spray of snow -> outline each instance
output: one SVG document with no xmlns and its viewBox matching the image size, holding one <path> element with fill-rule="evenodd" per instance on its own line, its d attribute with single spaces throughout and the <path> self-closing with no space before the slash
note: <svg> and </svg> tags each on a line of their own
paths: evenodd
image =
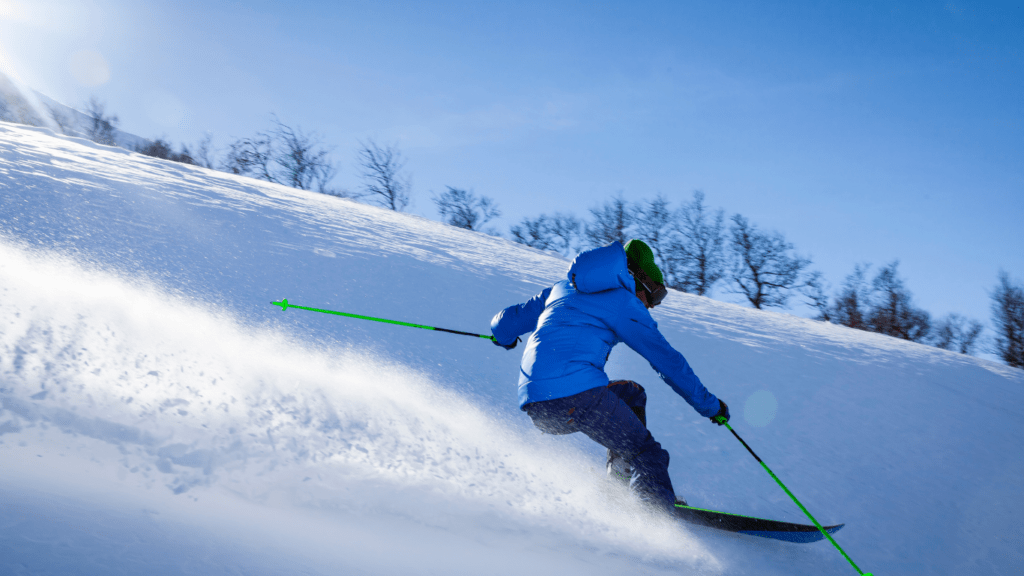
<svg viewBox="0 0 1024 576">
<path fill-rule="evenodd" d="M 318 347 L 276 330 L 242 325 L 227 314 L 166 293 L 142 281 L 127 282 L 107 272 L 85 270 L 55 254 L 32 253 L 8 243 L 0 245 L 0 323 L 0 371 L 2 375 L 0 433 L 30 439 L 36 452 L 49 445 L 53 455 L 116 448 L 120 482 L 148 492 L 176 494 L 185 502 L 201 502 L 211 493 L 226 489 L 248 502 L 285 502 L 347 518 L 399 513 L 415 525 L 437 526 L 445 516 L 472 517 L 478 528 L 557 534 L 598 550 L 612 548 L 620 554 L 657 558 L 717 572 L 719 564 L 673 524 L 625 507 L 593 506 L 617 495 L 577 452 L 526 435 L 419 374 L 357 350 Z M 381 568 L 379 557 L 365 563 Z"/>
</svg>

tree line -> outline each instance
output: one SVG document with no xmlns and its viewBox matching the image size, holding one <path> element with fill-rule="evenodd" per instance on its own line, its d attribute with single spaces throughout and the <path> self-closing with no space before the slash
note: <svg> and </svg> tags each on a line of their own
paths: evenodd
<svg viewBox="0 0 1024 576">
<path fill-rule="evenodd" d="M 786 307 L 793 298 L 800 298 L 817 312 L 814 319 L 972 355 L 984 348 L 1012 366 L 1024 369 L 1024 285 L 1001 271 L 991 297 L 993 335 L 988 346 L 983 345 L 984 324 L 955 313 L 933 321 L 929 312 L 917 307 L 895 260 L 877 268 L 869 279 L 872 264 L 857 264 L 838 289 L 831 294 L 821 272 L 810 269 L 812 259 L 798 253 L 782 233 L 763 229 L 738 212 L 727 219 L 723 210 L 706 207 L 704 192 L 695 191 L 691 200 L 675 207 L 662 195 L 634 202 L 620 194 L 590 209 L 586 219 L 559 212 L 524 218 L 509 228 L 508 237 L 518 243 L 571 258 L 581 250 L 638 237 L 650 245 L 669 288 L 698 295 L 709 295 L 716 286 L 746 299 L 756 309 Z M 391 210 L 404 211 L 411 201 L 411 178 L 404 170 L 406 161 L 396 145 L 381 145 L 371 140 L 360 143 L 355 162 L 363 183 L 358 190 L 346 190 L 330 185 L 338 169 L 320 135 L 287 125 L 274 116 L 270 127 L 251 136 L 233 140 L 219 158 L 208 135 L 191 149 L 183 144 L 176 149 L 162 137 L 134 147 L 138 153 L 345 198 L 368 201 Z M 463 188 L 450 186 L 430 197 L 443 222 L 453 226 L 503 236 L 497 229 L 483 227 L 502 214 L 493 199 Z M 114 145 L 118 116 L 107 113 L 103 103 L 92 97 L 83 110 L 84 122 L 77 122 L 58 109 L 49 106 L 50 119 L 65 134 L 82 135 L 102 144 Z M 15 118 L 10 105 L 0 99 L 0 119 L 40 125 L 22 107 Z"/>
<path fill-rule="evenodd" d="M 727 292 L 741 295 L 756 309 L 787 306 L 791 298 L 799 297 L 816 311 L 814 319 L 968 354 L 989 350 L 1011 366 L 1024 368 L 1024 284 L 1014 281 L 1003 271 L 990 295 L 994 332 L 990 346 L 983 345 L 983 323 L 954 313 L 934 321 L 928 312 L 914 305 L 913 296 L 899 271 L 899 260 L 880 266 L 869 279 L 870 264 L 857 264 L 838 290 L 831 294 L 821 272 L 810 269 L 811 258 L 799 254 L 781 232 L 764 230 L 739 213 L 726 219 L 723 209 L 708 209 L 703 192 L 695 191 L 691 200 L 673 209 L 663 195 L 633 203 L 619 195 L 590 210 L 587 221 L 562 213 L 526 218 L 509 230 L 513 240 L 535 248 L 552 250 L 571 258 L 579 250 L 638 237 L 650 245 L 669 288 L 705 296 L 720 282 Z"/>
<path fill-rule="evenodd" d="M 147 139 L 125 145 L 134 151 L 152 157 L 255 178 L 304 190 L 310 190 L 335 196 L 368 201 L 389 209 L 401 211 L 408 207 L 410 200 L 411 180 L 403 171 L 405 160 L 395 145 L 378 145 L 373 139 L 361 143 L 355 159 L 365 184 L 355 191 L 332 186 L 331 182 L 337 173 L 337 165 L 330 157 L 332 149 L 324 144 L 320 136 L 289 125 L 272 116 L 271 126 L 251 136 L 234 139 L 219 155 L 209 134 L 192 146 L 183 143 L 176 147 L 165 138 Z M 52 104 L 45 105 L 50 124 L 66 135 L 82 137 L 104 145 L 117 146 L 124 145 L 118 138 L 119 117 L 107 111 L 106 104 L 92 96 L 79 111 Z M 34 109 L 13 87 L 0 83 L 0 120 L 35 126 L 47 126 Z"/>
</svg>

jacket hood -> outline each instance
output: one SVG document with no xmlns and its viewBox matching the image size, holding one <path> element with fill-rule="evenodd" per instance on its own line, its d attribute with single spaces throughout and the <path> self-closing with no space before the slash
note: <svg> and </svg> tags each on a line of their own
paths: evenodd
<svg viewBox="0 0 1024 576">
<path fill-rule="evenodd" d="M 628 269 L 626 253 L 621 243 L 615 242 L 607 246 L 586 251 L 579 254 L 572 263 L 568 273 L 568 279 L 578 292 L 585 293 L 594 293 L 619 288 L 628 289 L 631 293 L 636 291 L 636 284 Z"/>
</svg>

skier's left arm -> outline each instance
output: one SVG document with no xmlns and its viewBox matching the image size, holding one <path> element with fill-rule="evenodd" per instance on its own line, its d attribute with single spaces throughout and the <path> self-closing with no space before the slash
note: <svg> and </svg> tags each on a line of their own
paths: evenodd
<svg viewBox="0 0 1024 576">
<path fill-rule="evenodd" d="M 650 362 L 652 367 L 666 383 L 701 415 L 710 418 L 719 413 L 721 406 L 718 398 L 708 391 L 694 372 L 683 355 L 672 347 L 658 329 L 657 324 L 646 310 L 631 303 L 630 312 L 622 316 L 617 323 L 615 331 L 622 341 Z"/>
<path fill-rule="evenodd" d="M 526 302 L 507 307 L 493 317 L 491 324 L 491 330 L 497 344 L 509 348 L 513 347 L 519 336 L 535 330 L 540 315 L 544 309 L 546 300 L 550 294 L 552 288 L 549 287 Z"/>
</svg>

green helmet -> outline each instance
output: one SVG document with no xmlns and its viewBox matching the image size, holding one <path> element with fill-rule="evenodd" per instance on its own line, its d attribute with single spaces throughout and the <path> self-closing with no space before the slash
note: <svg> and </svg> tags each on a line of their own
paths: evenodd
<svg viewBox="0 0 1024 576">
<path fill-rule="evenodd" d="M 660 284 L 664 285 L 664 278 L 661 271 L 654 261 L 654 256 L 650 247 L 644 241 L 637 239 L 632 239 L 626 243 L 624 247 L 628 260 L 632 267 L 640 268 L 650 279 Z"/>
</svg>

